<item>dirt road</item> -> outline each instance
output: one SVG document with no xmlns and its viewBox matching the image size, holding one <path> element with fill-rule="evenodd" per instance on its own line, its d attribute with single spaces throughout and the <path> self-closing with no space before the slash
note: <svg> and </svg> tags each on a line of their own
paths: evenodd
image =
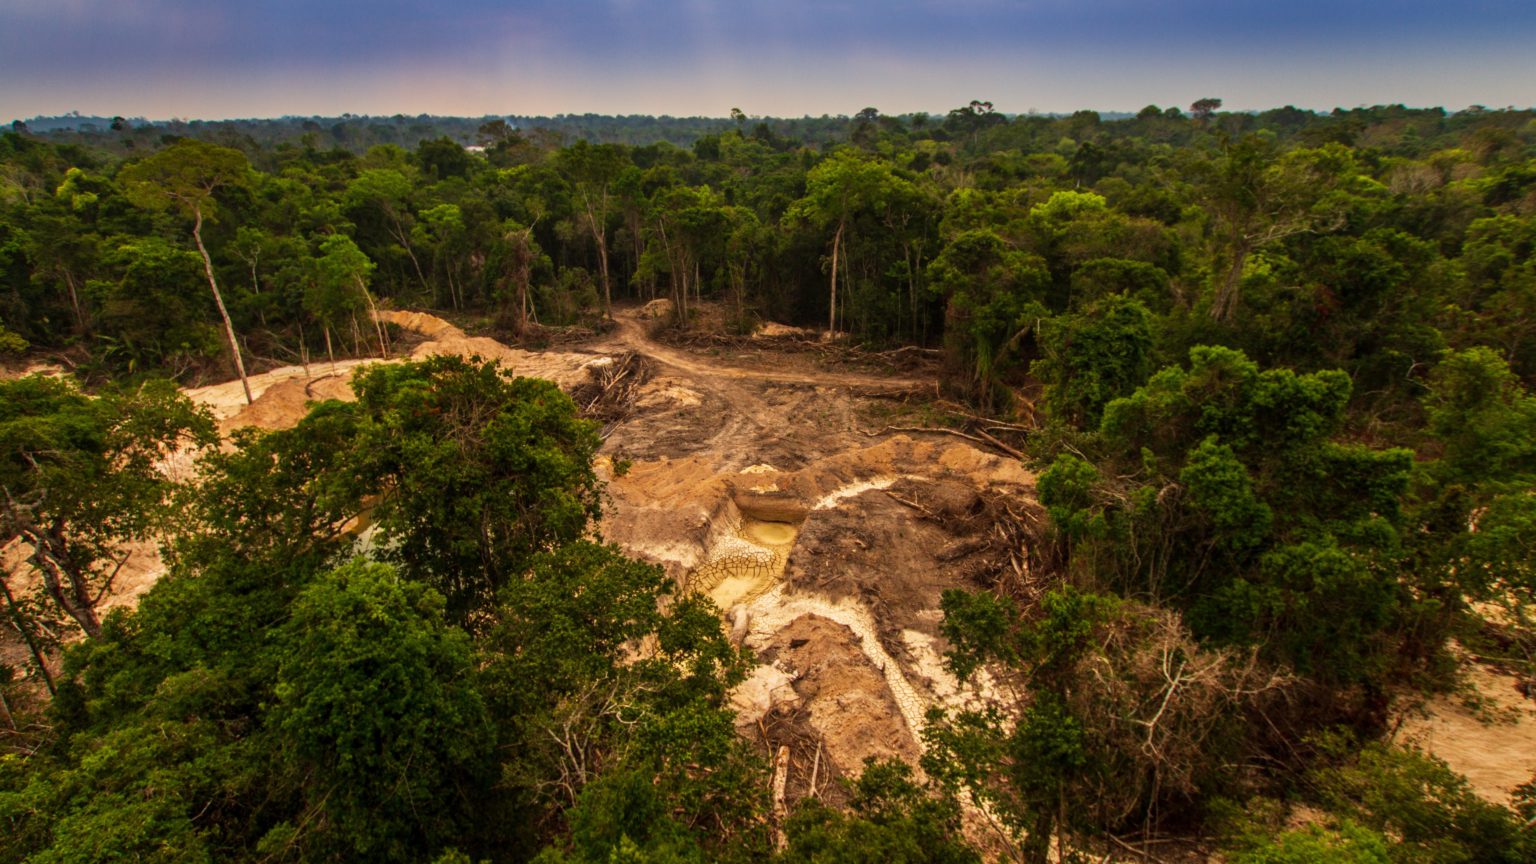
<svg viewBox="0 0 1536 864">
<path fill-rule="evenodd" d="M 836 387 L 882 391 L 933 392 L 935 380 L 878 375 L 783 368 L 752 368 L 733 366 L 714 360 L 704 360 L 691 353 L 659 343 L 650 337 L 636 310 L 621 310 L 613 317 L 618 329 L 607 340 L 597 345 L 604 350 L 634 350 L 678 371 L 699 379 L 729 379 L 770 383 Z"/>
<path fill-rule="evenodd" d="M 826 371 L 807 367 L 806 358 L 764 352 L 761 361 L 734 364 L 652 340 L 636 310 L 621 310 L 616 316 L 617 329 L 591 347 L 609 353 L 635 351 L 657 362 L 659 372 L 629 420 L 610 431 L 605 452 L 634 461 L 698 457 L 712 474 L 765 464 L 781 469 L 796 469 L 833 454 L 872 443 L 858 431 L 860 409 L 872 395 L 885 398 L 923 397 L 934 393 L 935 381 L 875 374 Z"/>
</svg>

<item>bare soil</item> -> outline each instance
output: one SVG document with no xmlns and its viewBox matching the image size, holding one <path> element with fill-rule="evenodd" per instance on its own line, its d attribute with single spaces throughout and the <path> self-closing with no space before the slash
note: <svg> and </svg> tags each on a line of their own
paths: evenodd
<svg viewBox="0 0 1536 864">
<path fill-rule="evenodd" d="M 1498 668 L 1469 662 L 1463 666 L 1464 685 L 1460 693 L 1438 697 L 1406 712 L 1395 736 L 1398 742 L 1419 748 L 1445 761 L 1453 770 L 1465 776 L 1475 792 L 1487 800 L 1508 805 L 1515 787 L 1536 778 L 1536 703 L 1517 688 L 1521 679 Z"/>
</svg>

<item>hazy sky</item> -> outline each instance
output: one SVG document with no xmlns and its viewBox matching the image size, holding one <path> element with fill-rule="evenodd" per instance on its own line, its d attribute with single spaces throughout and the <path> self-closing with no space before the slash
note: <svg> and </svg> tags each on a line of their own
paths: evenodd
<svg viewBox="0 0 1536 864">
<path fill-rule="evenodd" d="M 597 113 L 724 116 L 734 106 L 754 115 L 852 114 L 869 105 L 888 113 L 945 110 L 980 98 L 1007 112 L 1138 109 L 1148 104 L 1185 106 L 1203 96 L 1219 96 L 1231 110 L 1291 105 L 1322 109 L 1400 102 L 1413 106 L 1536 106 L 1536 0 L 945 0 L 196 0 L 0 0 L 0 119 L 64 113 L 208 119 L 344 113 L 447 115 Z"/>
</svg>

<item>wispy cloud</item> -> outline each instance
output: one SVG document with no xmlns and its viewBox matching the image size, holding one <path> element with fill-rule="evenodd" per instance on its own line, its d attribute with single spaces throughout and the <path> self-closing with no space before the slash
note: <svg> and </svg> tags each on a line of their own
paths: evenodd
<svg viewBox="0 0 1536 864">
<path fill-rule="evenodd" d="M 340 105 L 373 98 L 429 99 L 419 82 L 432 82 L 445 109 L 476 95 L 489 111 L 562 102 L 572 110 L 675 110 L 680 104 L 719 114 L 738 101 L 801 102 L 806 112 L 853 111 L 881 97 L 890 110 L 917 103 L 936 110 L 984 91 L 1009 109 L 1133 105 L 1146 94 L 1242 86 L 1263 97 L 1308 104 L 1351 104 L 1366 91 L 1391 101 L 1424 102 L 1454 81 L 1465 102 L 1536 103 L 1536 3 L 1529 0 L 1289 0 L 732 0 L 261 0 L 0 0 L 0 115 L 82 108 L 119 91 L 146 113 L 195 91 L 197 111 L 239 114 L 299 80 L 291 100 Z M 1378 83 L 1377 69 L 1394 70 L 1389 81 Z"/>
</svg>

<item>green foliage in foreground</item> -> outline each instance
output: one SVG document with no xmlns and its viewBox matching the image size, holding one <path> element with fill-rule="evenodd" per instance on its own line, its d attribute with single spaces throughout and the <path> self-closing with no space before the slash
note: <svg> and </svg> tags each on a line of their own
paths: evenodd
<svg viewBox="0 0 1536 864">
<path fill-rule="evenodd" d="M 763 767 L 735 734 L 723 694 L 739 675 L 740 657 L 724 638 L 716 611 L 694 598 L 672 598 L 663 572 L 586 540 L 592 435 L 567 398 L 545 382 L 507 379 L 489 365 L 437 360 L 363 374 L 361 404 L 323 403 L 291 431 L 242 435 L 231 452 L 211 452 L 203 462 L 204 481 L 184 500 L 171 568 L 132 612 L 113 612 L 96 636 L 71 649 L 53 711 L 56 729 L 29 757 L 0 757 L 0 858 L 37 861 L 423 861 L 459 849 L 476 860 L 523 861 L 550 843 L 554 854 L 601 861 L 622 848 L 670 849 L 689 858 L 752 857 L 766 852 Z M 378 517 L 381 542 L 469 552 L 424 558 L 408 568 L 357 558 L 349 528 L 367 501 L 382 501 L 414 518 Z M 514 483 L 528 470 L 528 495 L 446 501 L 432 482 L 499 472 Z M 439 589 L 491 579 L 452 605 Z M 419 456 L 390 455 L 389 442 Z M 569 495 L 550 478 L 572 478 Z"/>
<path fill-rule="evenodd" d="M 960 808 L 954 797 L 935 796 L 912 780 L 912 768 L 898 761 L 870 762 L 854 784 L 847 812 L 840 812 L 812 799 L 802 803 L 787 825 L 788 847 L 779 860 L 787 864 L 809 864 L 835 861 L 862 864 L 978 864 L 984 859 L 959 838 Z"/>
<path fill-rule="evenodd" d="M 102 630 L 98 606 L 126 559 L 122 544 L 147 538 L 165 515 L 175 485 L 161 468 L 180 447 L 210 443 L 213 432 L 210 417 L 198 410 L 167 381 L 149 381 L 136 388 L 113 388 L 98 397 L 85 394 L 69 379 L 32 375 L 0 383 L 0 546 L 11 550 L 0 574 L 1 614 L 26 647 L 33 671 L 40 675 L 50 693 L 55 688 L 42 657 L 74 626 L 90 636 Z"/>
<path fill-rule="evenodd" d="M 448 600 L 450 617 L 467 623 L 494 598 L 498 589 L 526 566 L 530 556 L 579 539 L 599 511 L 598 488 L 590 462 L 600 442 L 593 424 L 577 419 L 571 401 L 551 381 L 515 377 L 493 364 L 437 356 L 416 364 L 367 366 L 355 376 L 357 431 L 350 458 L 362 495 L 376 498 L 371 516 L 381 531 L 380 557 L 397 564 L 409 577 L 433 583 Z"/>
</svg>

